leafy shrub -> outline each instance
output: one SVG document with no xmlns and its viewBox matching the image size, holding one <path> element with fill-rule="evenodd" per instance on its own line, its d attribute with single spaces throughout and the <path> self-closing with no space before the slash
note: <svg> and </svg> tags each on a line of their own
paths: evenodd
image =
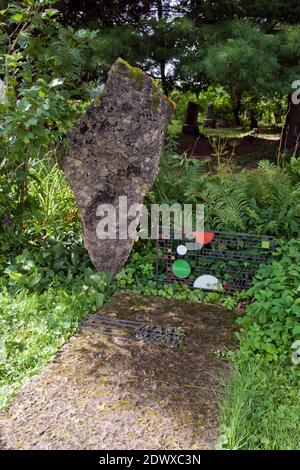
<svg viewBox="0 0 300 470">
<path fill-rule="evenodd" d="M 229 122 L 233 121 L 232 106 L 229 94 L 227 92 L 221 85 L 211 85 L 204 91 L 198 94 L 190 92 L 183 92 L 175 89 L 171 94 L 172 99 L 176 102 L 175 119 L 179 121 L 181 125 L 184 123 L 188 102 L 191 101 L 199 104 L 199 123 L 201 126 L 204 121 L 207 106 L 210 102 L 214 104 L 215 118 L 221 118 Z"/>
<path fill-rule="evenodd" d="M 192 202 L 204 203 L 206 208 L 206 223 L 213 229 L 269 234 L 279 236 L 293 236 L 300 233 L 300 184 L 295 184 L 287 169 L 278 167 L 267 161 L 261 161 L 257 170 L 245 170 L 238 173 L 232 173 L 225 169 L 214 174 L 196 174 L 191 180 L 186 192 L 187 199 Z"/>
<path fill-rule="evenodd" d="M 5 277 L 0 278 L 0 286 L 11 288 L 14 292 L 26 294 L 31 292 L 42 293 L 51 287 L 55 287 L 59 288 L 63 285 L 65 286 L 71 284 L 79 279 L 83 280 L 89 288 L 91 298 L 94 296 L 95 305 L 100 309 L 103 305 L 106 294 L 111 282 L 111 277 L 107 274 L 95 271 L 88 255 L 82 244 L 74 243 L 65 244 L 57 242 L 53 239 L 49 239 L 47 244 L 44 245 L 42 250 L 36 251 L 30 251 L 26 249 L 19 255 L 9 261 L 4 271 Z"/>
<path fill-rule="evenodd" d="M 198 172 L 204 165 L 201 161 L 189 158 L 185 154 L 181 156 L 178 155 L 174 152 L 166 150 L 161 159 L 160 170 L 154 185 L 152 192 L 153 197 L 151 202 L 161 203 L 179 203 L 184 204 L 186 200 L 185 190 L 194 174 Z M 175 184 L 176 182 L 180 184 Z"/>
<path fill-rule="evenodd" d="M 26 288 L 30 290 L 35 288 L 42 290 L 48 287 L 51 283 L 60 282 L 60 279 L 67 279 L 71 280 L 76 275 L 84 273 L 85 269 L 91 265 L 87 252 L 80 244 L 66 244 L 58 243 L 54 240 L 49 239 L 44 245 L 42 250 L 34 251 L 25 250 L 15 258 L 10 260 L 4 272 L 9 277 L 9 285 L 22 289 Z"/>
<path fill-rule="evenodd" d="M 247 307 L 246 314 L 240 321 L 241 325 L 242 343 L 243 350 L 246 354 L 251 353 L 259 354 L 262 359 L 268 362 L 274 361 L 278 362 L 284 361 L 300 363 L 297 352 L 293 347 L 296 341 L 300 339 L 300 240 L 291 240 L 289 241 L 282 241 L 274 254 L 274 261 L 270 264 L 261 266 L 255 278 L 253 286 L 249 291 L 249 295 L 253 302 Z"/>
<path fill-rule="evenodd" d="M 28 193 L 28 183 L 33 163 L 44 158 L 54 148 L 67 145 L 65 134 L 67 130 L 83 112 L 89 103 L 90 99 L 86 83 L 91 81 L 91 77 L 99 67 L 99 39 L 96 31 L 83 30 L 77 31 L 70 27 L 61 26 L 59 11 L 53 8 L 53 2 L 49 0 L 27 0 L 22 2 L 9 2 L 6 9 L 0 11 L 1 21 L 0 48 L 1 62 L 0 71 L 5 80 L 6 87 L 5 100 L 0 105 L 0 141 L 2 152 L 0 163 L 0 182 L 3 189 L 0 193 L 0 232 L 3 220 L 9 220 L 15 232 L 21 234 L 30 212 L 36 208 L 34 199 Z"/>
</svg>

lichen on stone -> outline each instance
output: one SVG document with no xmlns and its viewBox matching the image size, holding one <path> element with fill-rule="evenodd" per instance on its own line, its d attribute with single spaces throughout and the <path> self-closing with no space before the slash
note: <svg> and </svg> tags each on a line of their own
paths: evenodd
<svg viewBox="0 0 300 470">
<path fill-rule="evenodd" d="M 152 79 L 153 92 L 152 90 L 153 101 L 154 111 L 157 112 L 158 110 L 160 97 L 162 93 L 162 91 L 154 81 Z"/>
<path fill-rule="evenodd" d="M 145 74 L 144 73 L 140 68 L 131 66 L 128 62 L 123 59 L 119 57 L 116 62 L 114 66 L 114 70 L 118 72 L 121 72 L 120 68 L 120 64 L 121 64 L 127 68 L 131 75 L 134 80 L 135 80 L 137 89 L 140 90 L 142 89 L 143 82 Z"/>
<path fill-rule="evenodd" d="M 168 102 L 173 108 L 175 111 L 176 105 L 176 104 L 172 99 L 165 95 L 165 98 Z"/>
<path fill-rule="evenodd" d="M 120 69 L 120 64 L 126 67 L 126 68 L 134 79 L 138 90 L 142 89 L 145 74 L 141 68 L 131 66 L 128 62 L 123 59 L 119 57 L 115 63 L 113 67 L 116 72 L 123 73 Z M 164 93 L 151 77 L 151 81 L 153 90 L 152 94 L 153 96 L 153 101 L 154 111 L 156 112 L 158 111 L 160 96 Z M 164 97 L 172 107 L 173 109 L 177 108 L 175 102 L 165 95 L 164 94 Z"/>
</svg>

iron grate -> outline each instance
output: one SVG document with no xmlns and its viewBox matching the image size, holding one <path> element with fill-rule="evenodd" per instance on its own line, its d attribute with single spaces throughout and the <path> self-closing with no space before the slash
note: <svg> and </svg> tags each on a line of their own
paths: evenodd
<svg viewBox="0 0 300 470">
<path fill-rule="evenodd" d="M 196 236 L 192 239 L 183 237 L 179 240 L 174 237 L 174 232 L 170 234 L 170 238 L 166 239 L 161 238 L 164 231 L 160 230 L 160 239 L 156 243 L 156 276 L 158 283 L 167 284 L 177 283 L 181 285 L 186 285 L 191 288 L 201 288 L 208 291 L 222 291 L 226 293 L 248 289 L 252 286 L 252 281 L 260 264 L 267 263 L 270 259 L 275 248 L 275 241 L 274 237 L 240 233 L 218 232 L 203 232 L 202 231 L 203 248 L 186 250 L 185 246 L 196 241 Z M 181 263 L 182 267 L 187 268 L 179 277 L 176 268 Z M 205 279 L 212 283 L 207 282 L 205 286 Z M 199 235 L 202 232 L 195 232 Z"/>
<path fill-rule="evenodd" d="M 179 327 L 163 326 L 129 320 L 119 319 L 114 317 L 94 315 L 90 315 L 89 318 L 81 323 L 81 329 L 84 331 L 94 332 L 99 334 L 121 338 L 127 340 L 143 341 L 157 345 L 165 345 L 171 347 L 178 347 L 182 344 L 184 337 L 184 333 L 183 329 Z"/>
</svg>

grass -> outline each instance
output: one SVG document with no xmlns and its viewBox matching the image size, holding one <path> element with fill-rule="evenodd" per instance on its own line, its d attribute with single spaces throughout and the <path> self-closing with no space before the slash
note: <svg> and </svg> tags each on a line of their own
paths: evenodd
<svg viewBox="0 0 300 470">
<path fill-rule="evenodd" d="M 219 440 L 218 448 L 234 450 L 240 449 L 245 450 L 300 450 L 300 399 L 299 386 L 293 369 L 259 363 L 253 358 L 236 362 L 231 379 L 225 379 L 222 384 L 223 396 L 220 408 L 220 429 L 222 434 Z"/>
<path fill-rule="evenodd" d="M 249 129 L 245 128 L 238 128 L 234 127 L 230 128 L 204 128 L 202 124 L 203 123 L 199 123 L 199 131 L 207 137 L 213 137 L 227 139 L 241 139 L 249 134 Z M 261 127 L 259 133 L 255 135 L 255 137 L 265 139 L 271 140 L 275 140 L 279 138 L 281 131 L 281 127 L 275 128 L 277 127 Z M 174 118 L 170 123 L 168 127 L 168 133 L 173 136 L 180 136 L 182 129 L 182 122 Z"/>
<path fill-rule="evenodd" d="M 237 139 L 242 138 L 248 134 L 248 130 L 241 129 L 237 128 L 227 128 L 213 129 L 201 127 L 200 130 L 205 136 L 210 137 L 214 137 L 228 139 Z"/>
<path fill-rule="evenodd" d="M 204 128 L 199 122 L 199 128 L 200 132 L 208 137 L 218 137 L 228 139 L 241 138 L 247 135 L 248 131 L 243 129 L 235 128 L 228 128 L 212 129 Z M 182 129 L 182 124 L 179 120 L 173 119 L 168 127 L 168 133 L 173 136 L 180 136 Z"/>
<path fill-rule="evenodd" d="M 52 359 L 59 348 L 73 335 L 82 319 L 89 313 L 95 309 L 94 300 L 94 294 L 90 294 L 88 289 L 80 278 L 72 284 L 66 284 L 59 287 L 51 287 L 43 293 L 18 292 L 18 294 L 5 288 L 0 295 L 0 409 L 6 406 L 25 380 L 37 373 L 45 363 Z"/>
</svg>

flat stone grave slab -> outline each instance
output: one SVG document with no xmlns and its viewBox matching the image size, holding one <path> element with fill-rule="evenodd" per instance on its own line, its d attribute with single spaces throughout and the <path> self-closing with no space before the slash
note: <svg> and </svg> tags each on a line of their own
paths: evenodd
<svg viewBox="0 0 300 470">
<path fill-rule="evenodd" d="M 235 316 L 220 307 L 198 303 L 170 301 L 159 298 L 136 296 L 118 293 L 98 314 L 168 326 L 183 328 L 185 333 L 184 344 L 179 348 L 174 348 L 99 334 L 95 332 L 79 331 L 62 348 L 54 360 L 44 367 L 40 374 L 29 380 L 21 389 L 10 406 L 2 415 L 0 421 L 1 444 L 4 449 L 105 449 L 110 450 L 141 449 L 145 450 L 162 449 L 213 449 L 218 435 L 217 410 L 219 389 L 218 382 L 221 375 L 228 373 L 228 364 L 215 352 L 234 345 Z"/>
</svg>

